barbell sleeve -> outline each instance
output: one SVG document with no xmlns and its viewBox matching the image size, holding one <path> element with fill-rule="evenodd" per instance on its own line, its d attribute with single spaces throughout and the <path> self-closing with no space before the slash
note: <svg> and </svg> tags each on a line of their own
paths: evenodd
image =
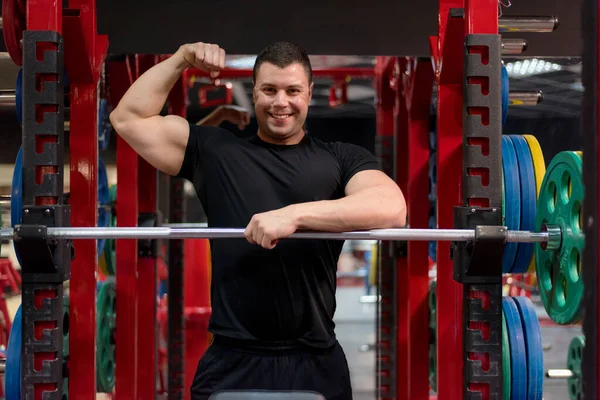
<svg viewBox="0 0 600 400">
<path fill-rule="evenodd" d="M 192 238 L 220 239 L 231 238 L 244 238 L 244 229 L 234 228 L 180 228 L 158 227 L 49 227 L 43 232 L 44 227 L 39 227 L 39 235 L 57 239 L 169 239 Z M 293 233 L 289 238 L 298 239 L 352 240 L 386 240 L 409 241 L 470 241 L 476 239 L 475 230 L 469 229 L 414 229 L 378 229 L 363 231 L 340 232 L 317 232 L 309 231 Z M 560 235 L 560 232 L 507 231 L 506 237 L 508 242 L 540 243 L 547 242 L 552 235 Z M 18 239 L 20 226 L 18 225 L 14 228 L 1 228 L 0 233 L 0 238 L 7 239 Z"/>
<path fill-rule="evenodd" d="M 557 29 L 559 25 L 559 19 L 555 16 L 503 16 L 498 19 L 498 33 L 517 32 L 550 33 Z"/>
</svg>

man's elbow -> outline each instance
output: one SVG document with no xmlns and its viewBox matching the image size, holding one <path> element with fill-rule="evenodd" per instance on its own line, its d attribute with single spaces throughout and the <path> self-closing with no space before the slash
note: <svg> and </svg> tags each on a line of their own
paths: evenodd
<svg viewBox="0 0 600 400">
<path fill-rule="evenodd" d="M 398 203 L 401 203 L 396 207 L 394 209 L 393 215 L 391 220 L 393 225 L 392 228 L 402 228 L 406 226 L 407 218 L 407 211 L 405 202 L 403 201 L 405 199 L 401 199 L 403 200 Z"/>
</svg>

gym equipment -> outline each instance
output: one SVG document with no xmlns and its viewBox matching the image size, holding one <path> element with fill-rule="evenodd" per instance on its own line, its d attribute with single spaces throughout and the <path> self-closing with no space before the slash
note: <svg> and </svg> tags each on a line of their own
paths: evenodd
<svg viewBox="0 0 600 400">
<path fill-rule="evenodd" d="M 110 112 L 108 102 L 105 98 L 99 100 L 98 115 L 98 138 L 99 150 L 104 151 L 108 150 L 110 143 L 110 135 L 112 130 L 112 126 L 109 119 Z"/>
<path fill-rule="evenodd" d="M 245 238 L 244 233 L 245 229 L 239 228 L 175 228 L 153 227 L 39 227 L 45 230 L 46 237 L 60 239 L 98 239 L 102 238 L 123 239 L 169 239 L 192 238 L 223 239 Z M 477 230 L 465 229 L 376 229 L 365 231 L 356 231 L 336 233 L 332 232 L 297 232 L 288 237 L 292 239 L 352 240 L 387 240 L 410 241 L 471 241 L 475 240 Z M 555 241 L 560 241 L 561 234 L 560 230 L 549 232 L 536 232 L 505 230 L 507 242 L 512 243 L 520 242 L 531 243 Z M 17 239 L 19 227 L 0 229 L 0 239 Z"/>
<path fill-rule="evenodd" d="M 504 64 L 501 68 L 501 83 L 502 93 L 501 91 L 502 99 L 501 105 L 502 107 L 502 125 L 504 126 L 506 122 L 508 112 L 509 98 L 509 80 L 508 73 Z"/>
<path fill-rule="evenodd" d="M 520 206 L 521 212 L 519 229 L 524 230 L 533 230 L 535 225 L 536 209 L 536 196 L 537 198 L 534 170 L 531 155 L 526 140 L 519 135 L 509 135 L 508 138 L 513 144 L 518 165 L 520 189 Z M 518 244 L 514 263 L 510 273 L 525 273 L 529 267 L 533 254 L 534 249 L 533 245 L 525 243 Z"/>
<path fill-rule="evenodd" d="M 509 297 L 503 297 L 502 302 L 503 312 L 505 319 L 509 342 L 511 371 L 511 399 L 516 400 L 526 400 L 527 396 L 527 360 L 523 329 L 519 312 L 516 303 Z"/>
<path fill-rule="evenodd" d="M 2 0 L 2 29 L 6 48 L 13 62 L 21 67 L 23 59 L 23 50 L 22 46 L 23 32 L 26 28 L 26 8 L 25 1 L 19 0 Z"/>
<path fill-rule="evenodd" d="M 520 315 L 523 330 L 527 361 L 527 399 L 536 400 L 541 400 L 543 395 L 544 369 L 542 338 L 537 315 L 533 304 L 530 299 L 524 296 L 512 297 L 518 309 Z"/>
<path fill-rule="evenodd" d="M 98 189 L 98 227 L 108 227 L 110 222 L 111 214 L 111 208 L 109 204 L 109 188 L 106 166 L 100 157 L 98 160 L 98 175 L 97 179 Z M 99 256 L 103 253 L 106 240 L 100 238 L 97 242 L 97 251 Z"/>
<path fill-rule="evenodd" d="M 510 230 L 520 230 L 520 208 L 521 204 L 520 193 L 520 185 L 517 159 L 512 141 L 506 136 L 502 136 L 502 165 L 504 180 L 505 204 L 505 225 Z M 514 263 L 517 250 L 517 243 L 510 243 L 505 246 L 502 263 L 502 269 L 503 273 L 510 273 Z"/>
<path fill-rule="evenodd" d="M 582 162 L 581 155 L 572 151 L 563 151 L 555 156 L 548 167 L 541 188 L 537 207 L 536 228 L 542 231 L 559 231 L 563 232 L 560 244 L 553 242 L 535 246 L 536 271 L 541 300 L 550 318 L 558 324 L 570 324 L 578 322 L 581 318 L 583 295 L 583 283 L 581 277 L 581 259 L 583 255 L 584 240 L 581 223 L 581 206 L 583 202 L 584 191 L 582 179 Z M 559 244 L 561 248 L 560 255 L 553 251 Z"/>
<path fill-rule="evenodd" d="M 436 376 L 437 368 L 437 331 L 436 326 L 437 322 L 436 307 L 437 303 L 436 294 L 436 282 L 435 280 L 430 283 L 429 292 L 429 335 L 429 383 L 433 391 L 437 391 L 437 374 Z"/>
<path fill-rule="evenodd" d="M 13 321 L 6 354 L 5 388 L 6 398 L 9 399 L 21 399 L 21 359 L 22 337 L 22 311 L 21 304 L 18 308 Z"/>
<path fill-rule="evenodd" d="M 537 202 L 539 198 L 539 195 L 546 170 L 545 162 L 543 154 L 541 147 L 539 143 L 535 137 L 531 135 L 526 134 L 522 136 L 526 140 L 529 147 L 532 159 L 534 170 L 536 186 L 536 216 L 537 214 Z M 528 269 L 529 273 L 535 272 L 535 257 L 536 256 L 532 257 L 530 265 Z"/>
<path fill-rule="evenodd" d="M 511 400 L 511 357 L 509 339 L 507 325 L 505 316 L 503 311 L 502 316 L 502 354 L 503 362 L 503 400 Z"/>
<path fill-rule="evenodd" d="M 551 32 L 557 29 L 559 25 L 559 21 L 557 17 L 553 16 L 503 16 L 498 19 L 498 33 L 515 32 L 525 32 L 546 33 Z"/>
<path fill-rule="evenodd" d="M 567 369 L 551 369 L 546 373 L 546 377 L 553 379 L 568 379 L 568 388 L 569 398 L 572 400 L 581 400 L 583 396 L 582 357 L 585 346 L 585 337 L 581 335 L 573 338 L 570 343 L 567 358 Z"/>
<path fill-rule="evenodd" d="M 20 68 L 18 72 L 17 77 L 15 91 L 15 104 L 16 114 L 19 125 L 23 126 L 22 125 L 22 103 L 23 105 L 22 98 L 22 68 Z"/>
<path fill-rule="evenodd" d="M 116 283 L 114 279 L 109 279 L 98 283 L 97 305 L 97 321 L 96 325 L 97 333 L 97 388 L 98 392 L 107 393 L 112 393 L 115 383 L 115 368 L 116 364 L 115 355 L 116 304 Z"/>
</svg>

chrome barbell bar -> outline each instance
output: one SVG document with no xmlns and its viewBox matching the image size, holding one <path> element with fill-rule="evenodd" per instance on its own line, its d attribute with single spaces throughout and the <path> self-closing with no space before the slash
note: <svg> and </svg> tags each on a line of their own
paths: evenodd
<svg viewBox="0 0 600 400">
<path fill-rule="evenodd" d="M 192 238 L 220 239 L 231 238 L 244 238 L 244 229 L 232 228 L 182 228 L 160 227 L 47 227 L 46 232 L 47 237 L 57 239 L 169 239 Z M 474 240 L 476 236 L 476 231 L 472 229 L 378 229 L 362 231 L 340 232 L 316 232 L 310 231 L 293 233 L 289 238 L 299 239 L 354 240 L 387 240 L 410 241 L 467 241 Z M 507 231 L 507 242 L 540 243 L 547 242 L 551 239 L 560 240 L 560 231 L 537 232 L 525 231 Z M 0 239 L 14 239 L 19 237 L 14 232 L 20 227 L 18 225 L 13 228 L 0 228 Z"/>
</svg>

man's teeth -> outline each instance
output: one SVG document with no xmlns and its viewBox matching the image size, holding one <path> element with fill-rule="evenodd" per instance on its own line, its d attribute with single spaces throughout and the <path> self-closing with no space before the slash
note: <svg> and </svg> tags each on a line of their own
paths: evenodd
<svg viewBox="0 0 600 400">
<path fill-rule="evenodd" d="M 272 114 L 273 117 L 277 119 L 284 119 L 290 116 L 290 114 Z"/>
</svg>

